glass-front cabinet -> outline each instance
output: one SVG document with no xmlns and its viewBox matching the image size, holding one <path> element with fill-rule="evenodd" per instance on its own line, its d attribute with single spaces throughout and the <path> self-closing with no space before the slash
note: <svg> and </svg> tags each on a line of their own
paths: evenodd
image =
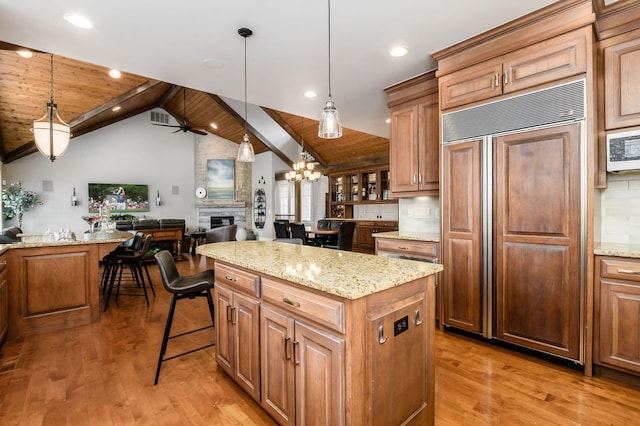
<svg viewBox="0 0 640 426">
<path fill-rule="evenodd" d="M 389 187 L 390 175 L 388 166 L 387 165 L 376 168 L 366 168 L 338 173 L 329 174 L 330 198 L 330 206 L 328 210 L 332 218 L 352 218 L 353 204 L 388 203 L 397 203 L 397 200 L 389 200 Z"/>
</svg>

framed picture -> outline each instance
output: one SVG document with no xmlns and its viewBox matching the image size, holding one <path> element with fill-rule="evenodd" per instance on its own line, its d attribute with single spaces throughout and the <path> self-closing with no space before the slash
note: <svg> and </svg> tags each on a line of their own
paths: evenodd
<svg viewBox="0 0 640 426">
<path fill-rule="evenodd" d="M 88 183 L 88 190 L 89 199 L 88 206 L 90 213 L 96 213 L 102 208 L 107 208 L 113 212 L 149 212 L 148 185 L 144 184 L 100 183 Z"/>
<path fill-rule="evenodd" d="M 235 161 L 230 159 L 209 159 L 207 162 L 207 198 L 212 200 L 235 199 Z"/>
</svg>

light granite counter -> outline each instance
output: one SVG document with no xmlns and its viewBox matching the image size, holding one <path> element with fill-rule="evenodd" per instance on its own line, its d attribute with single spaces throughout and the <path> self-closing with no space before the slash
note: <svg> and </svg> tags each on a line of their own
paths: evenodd
<svg viewBox="0 0 640 426">
<path fill-rule="evenodd" d="M 104 232 L 100 232 L 80 234 L 77 240 L 44 241 L 33 235 L 26 235 L 29 242 L 18 242 L 10 244 L 0 244 L 0 255 L 10 249 L 38 248 L 88 244 L 97 244 L 120 243 L 133 237 L 133 234 L 123 231 L 113 230 L 115 231 Z"/>
<path fill-rule="evenodd" d="M 442 265 L 383 257 L 316 247 L 267 241 L 242 241 L 207 244 L 197 247 L 196 253 L 257 272 L 279 278 L 317 290 L 348 299 L 355 299 L 437 273 L 443 270 Z"/>
<path fill-rule="evenodd" d="M 616 243 L 599 243 L 594 250 L 594 254 L 598 255 L 609 256 L 625 257 L 630 258 L 640 258 L 640 244 Z"/>
<path fill-rule="evenodd" d="M 391 231 L 387 232 L 376 233 L 372 234 L 374 238 L 386 238 L 408 240 L 420 241 L 431 242 L 440 242 L 440 235 L 435 233 L 415 232 L 407 232 Z"/>
</svg>

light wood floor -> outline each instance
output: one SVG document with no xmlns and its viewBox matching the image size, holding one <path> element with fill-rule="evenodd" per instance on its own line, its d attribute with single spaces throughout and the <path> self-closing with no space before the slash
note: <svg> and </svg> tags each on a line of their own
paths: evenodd
<svg viewBox="0 0 640 426">
<path fill-rule="evenodd" d="M 274 425 L 273 421 L 217 368 L 212 349 L 201 351 L 164 363 L 158 386 L 152 384 L 169 300 L 154 265 L 151 270 L 158 296 L 147 309 L 143 298 L 127 297 L 112 305 L 96 324 L 4 343 L 0 348 L 0 425 L 111 425 L 134 424 L 157 425 Z M 435 416 L 437 425 L 640 425 L 640 389 L 601 378 L 586 378 L 580 372 L 450 333 L 436 332 L 436 395 Z M 175 333 L 208 322 L 205 300 L 179 300 L 174 323 Z M 169 352 L 173 353 L 214 338 L 210 330 L 197 337 L 186 337 L 169 343 Z M 206 259 L 191 259 L 177 263 L 184 275 L 207 267 Z"/>
</svg>

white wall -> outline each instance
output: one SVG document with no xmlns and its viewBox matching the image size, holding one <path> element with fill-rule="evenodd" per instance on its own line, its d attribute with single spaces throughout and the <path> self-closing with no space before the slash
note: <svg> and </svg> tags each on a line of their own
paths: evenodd
<svg viewBox="0 0 640 426">
<path fill-rule="evenodd" d="M 79 137 L 73 138 L 66 153 L 52 163 L 38 152 L 2 166 L 2 179 L 7 185 L 13 182 L 22 182 L 24 188 L 39 192 L 44 203 L 25 213 L 23 228 L 24 233 L 42 233 L 47 228 L 54 230 L 67 228 L 78 233 L 89 229 L 80 216 L 88 214 L 87 201 L 88 183 L 118 183 L 149 184 L 150 212 L 137 214 L 155 218 L 185 218 L 188 227 L 196 227 L 194 171 L 194 150 L 195 138 L 193 133 L 172 133 L 173 129 L 150 125 L 149 111 L 139 115 Z M 79 206 L 73 208 L 69 202 L 74 186 L 80 201 Z M 162 206 L 155 206 L 155 196 L 158 189 L 163 202 Z M 43 193 L 43 187 L 48 183 L 52 184 L 52 191 Z M 13 220 L 3 223 L 4 227 L 18 223 Z"/>
<path fill-rule="evenodd" d="M 258 188 L 264 188 L 267 202 L 265 224 L 264 228 L 259 230 L 254 226 L 252 228 L 258 239 L 266 239 L 270 240 L 275 238 L 275 232 L 273 228 L 275 205 L 274 178 L 276 172 L 290 169 L 287 164 L 270 151 L 256 155 L 256 159 L 252 167 L 252 179 L 251 183 L 252 193 L 253 195 Z M 251 217 L 246 219 L 248 224 L 254 222 L 252 210 Z"/>
</svg>

